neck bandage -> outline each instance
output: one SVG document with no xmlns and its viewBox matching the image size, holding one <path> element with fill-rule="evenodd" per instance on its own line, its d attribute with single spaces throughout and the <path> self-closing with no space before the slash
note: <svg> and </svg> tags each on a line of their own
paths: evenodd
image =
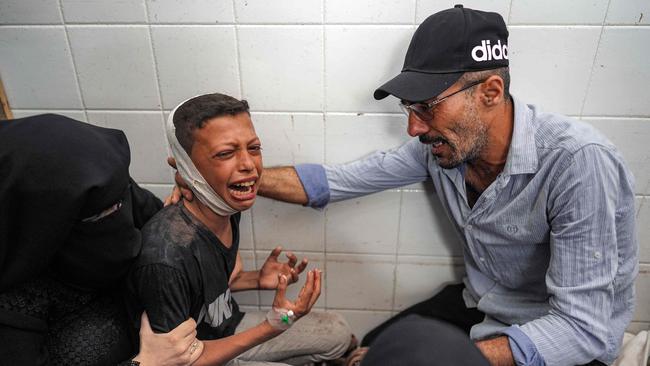
<svg viewBox="0 0 650 366">
<path fill-rule="evenodd" d="M 207 182 L 195 166 L 187 153 L 181 145 L 178 140 L 175 133 L 175 126 L 173 121 L 176 110 L 187 101 L 194 98 L 191 98 L 182 102 L 172 111 L 167 120 L 166 127 L 166 133 L 173 157 L 175 158 L 178 171 L 181 176 L 191 189 L 193 193 L 198 200 L 220 216 L 228 216 L 238 212 L 227 204 L 213 189 Z"/>
</svg>

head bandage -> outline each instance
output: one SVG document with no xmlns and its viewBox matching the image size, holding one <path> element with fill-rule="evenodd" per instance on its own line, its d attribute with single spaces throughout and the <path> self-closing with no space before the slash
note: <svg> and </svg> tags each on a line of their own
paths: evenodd
<svg viewBox="0 0 650 366">
<path fill-rule="evenodd" d="M 173 122 L 174 116 L 177 109 L 193 97 L 182 102 L 172 111 L 167 120 L 166 127 L 166 135 L 174 158 L 175 158 L 178 171 L 185 182 L 186 182 L 200 202 L 207 206 L 218 215 L 223 216 L 232 215 L 238 211 L 229 206 L 213 189 L 207 182 L 195 166 L 191 159 L 178 140 L 175 133 L 175 126 Z"/>
</svg>

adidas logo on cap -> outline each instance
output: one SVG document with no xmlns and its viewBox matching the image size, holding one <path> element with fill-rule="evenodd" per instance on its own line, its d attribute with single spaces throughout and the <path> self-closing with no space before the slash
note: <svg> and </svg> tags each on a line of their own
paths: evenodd
<svg viewBox="0 0 650 366">
<path fill-rule="evenodd" d="M 497 44 L 491 45 L 489 40 L 482 40 L 480 45 L 475 46 L 471 51 L 471 55 L 474 60 L 478 62 L 485 61 L 497 60 L 508 59 L 508 50 L 506 44 L 501 45 L 501 40 L 498 40 Z"/>
</svg>

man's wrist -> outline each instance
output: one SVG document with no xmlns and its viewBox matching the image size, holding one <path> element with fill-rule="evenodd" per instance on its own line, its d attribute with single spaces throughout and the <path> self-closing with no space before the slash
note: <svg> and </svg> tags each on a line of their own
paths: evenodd
<svg viewBox="0 0 650 366">
<path fill-rule="evenodd" d="M 477 347 L 492 366 L 514 366 L 515 362 L 510 348 L 509 339 L 507 336 L 499 336 L 499 337 L 478 341 L 475 343 Z"/>
</svg>

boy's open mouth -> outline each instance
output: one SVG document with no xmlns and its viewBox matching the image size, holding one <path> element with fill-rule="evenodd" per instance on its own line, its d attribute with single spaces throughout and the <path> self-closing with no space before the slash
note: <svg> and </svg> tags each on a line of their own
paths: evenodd
<svg viewBox="0 0 650 366">
<path fill-rule="evenodd" d="M 249 181 L 231 184 L 228 187 L 230 194 L 237 198 L 246 198 L 254 192 L 256 180 L 251 180 Z"/>
</svg>

